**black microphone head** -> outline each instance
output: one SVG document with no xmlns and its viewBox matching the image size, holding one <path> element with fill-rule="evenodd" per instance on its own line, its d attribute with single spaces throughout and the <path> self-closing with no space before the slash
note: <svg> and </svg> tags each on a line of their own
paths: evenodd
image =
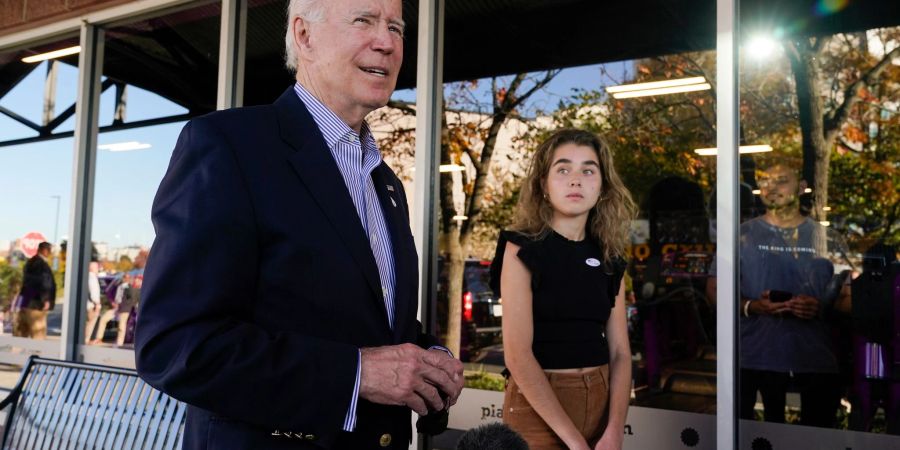
<svg viewBox="0 0 900 450">
<path fill-rule="evenodd" d="M 457 443 L 456 450 L 528 450 L 528 445 L 521 435 L 503 423 L 492 423 L 479 426 L 468 431 L 461 436 Z"/>
</svg>

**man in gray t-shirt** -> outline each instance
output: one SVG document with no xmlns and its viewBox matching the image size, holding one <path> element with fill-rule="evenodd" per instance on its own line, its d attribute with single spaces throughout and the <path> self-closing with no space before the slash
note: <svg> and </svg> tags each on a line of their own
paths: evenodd
<svg viewBox="0 0 900 450">
<path fill-rule="evenodd" d="M 824 317 L 829 312 L 840 291 L 840 285 L 835 286 L 831 282 L 835 275 L 835 262 L 845 261 L 846 247 L 840 235 L 800 213 L 799 198 L 806 186 L 795 170 L 783 165 L 775 165 L 761 172 L 759 179 L 760 197 L 767 211 L 764 215 L 746 222 L 741 227 L 740 260 L 740 305 L 741 417 L 752 420 L 757 391 L 762 395 L 766 421 L 784 423 L 785 392 L 790 388 L 798 390 L 801 396 L 801 423 L 805 425 L 832 427 L 840 398 L 838 368 Z"/>
</svg>

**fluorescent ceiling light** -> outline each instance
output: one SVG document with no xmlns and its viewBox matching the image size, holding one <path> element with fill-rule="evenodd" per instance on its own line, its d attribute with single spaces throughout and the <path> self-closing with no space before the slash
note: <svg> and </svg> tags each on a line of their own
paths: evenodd
<svg viewBox="0 0 900 450">
<path fill-rule="evenodd" d="M 830 226 L 830 221 L 820 221 L 819 223 L 824 226 L 826 227 Z"/>
<path fill-rule="evenodd" d="M 742 154 L 758 153 L 769 152 L 774 151 L 770 145 L 748 145 L 744 146 L 739 146 L 739 153 Z M 710 156 L 717 155 L 717 148 L 702 148 L 693 150 L 695 153 L 702 156 Z"/>
<path fill-rule="evenodd" d="M 616 99 L 621 99 L 660 95 L 698 91 L 711 89 L 711 85 L 707 83 L 700 84 L 695 84 L 691 85 L 670 87 L 657 89 L 651 89 L 618 93 L 614 93 L 613 96 Z"/>
<path fill-rule="evenodd" d="M 697 85 L 706 83 L 705 77 L 691 77 L 689 78 L 675 79 L 652 82 L 632 84 L 608 87 L 605 89 L 609 93 L 620 93 L 654 89 L 659 89 L 673 87 L 680 87 L 690 85 Z"/>
<path fill-rule="evenodd" d="M 451 219 L 454 220 L 460 221 L 467 220 L 468 218 L 468 217 L 464 215 L 456 215 Z"/>
<path fill-rule="evenodd" d="M 607 87 L 606 91 L 611 94 L 617 99 L 630 98 L 688 92 L 706 90 L 711 89 L 711 85 L 707 83 L 704 77 L 690 77 L 688 78 L 676 79 L 616 86 Z"/>
<path fill-rule="evenodd" d="M 805 188 L 804 191 L 804 193 L 811 193 L 812 191 L 812 189 L 810 188 Z"/>
<path fill-rule="evenodd" d="M 451 172 L 462 171 L 465 169 L 464 166 L 455 164 L 442 164 L 439 169 L 441 173 Z"/>
<path fill-rule="evenodd" d="M 831 211 L 831 207 L 829 206 L 824 206 L 822 209 L 822 210 L 828 212 L 826 211 Z"/>
<path fill-rule="evenodd" d="M 26 57 L 21 59 L 22 62 L 29 63 L 33 63 L 51 59 L 59 58 L 61 57 L 79 53 L 82 48 L 79 46 L 71 47 L 53 51 Z"/>
<path fill-rule="evenodd" d="M 98 145 L 98 150 L 107 150 L 112 152 L 116 152 L 129 151 L 149 148 L 152 146 L 147 143 L 142 143 L 135 141 L 130 141 L 128 142 L 123 142 L 110 144 L 106 144 Z"/>
<path fill-rule="evenodd" d="M 759 189 L 755 189 L 750 192 L 755 195 L 759 195 L 761 194 L 761 190 Z"/>
</svg>

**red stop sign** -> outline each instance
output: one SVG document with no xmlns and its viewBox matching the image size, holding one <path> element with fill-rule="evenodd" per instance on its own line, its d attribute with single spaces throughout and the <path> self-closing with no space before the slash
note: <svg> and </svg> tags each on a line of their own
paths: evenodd
<svg viewBox="0 0 900 450">
<path fill-rule="evenodd" d="M 30 258 L 37 254 L 37 250 L 40 243 L 46 241 L 46 238 L 39 232 L 29 232 L 20 239 L 19 249 L 29 258 Z"/>
</svg>

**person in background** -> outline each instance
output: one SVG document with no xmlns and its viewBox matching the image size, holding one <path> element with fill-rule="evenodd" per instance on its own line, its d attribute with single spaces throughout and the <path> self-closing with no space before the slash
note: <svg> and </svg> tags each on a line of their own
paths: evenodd
<svg viewBox="0 0 900 450">
<path fill-rule="evenodd" d="M 47 332 L 47 313 L 54 308 L 56 297 L 56 283 L 48 261 L 52 252 L 52 245 L 48 242 L 41 242 L 38 247 L 37 254 L 27 261 L 23 270 L 23 282 L 20 294 L 20 302 L 22 306 L 19 312 L 13 335 L 37 339 L 45 339 Z"/>
<path fill-rule="evenodd" d="M 107 289 L 107 297 L 111 306 L 103 311 L 99 319 L 98 332 L 90 344 L 97 345 L 102 344 L 103 339 L 107 325 L 113 318 L 117 319 L 117 325 L 121 322 L 121 317 L 116 318 L 120 308 L 125 298 L 125 294 L 131 284 L 131 275 L 128 273 L 124 273 L 119 281 Z M 115 342 L 118 343 L 119 339 L 120 329 L 118 325 Z M 124 319 L 127 321 L 127 314 Z"/>
<path fill-rule="evenodd" d="M 143 280 L 143 275 L 136 275 L 131 277 L 131 281 L 122 291 L 121 297 L 117 296 L 117 303 L 118 305 L 116 310 L 117 328 L 115 347 L 118 348 L 123 346 L 125 342 L 128 329 L 128 321 L 132 314 L 135 314 L 140 303 L 141 291 Z"/>
<path fill-rule="evenodd" d="M 88 266 L 89 270 L 88 277 L 88 297 L 86 306 L 87 310 L 87 321 L 85 331 L 85 342 L 90 344 L 93 332 L 101 312 L 102 307 L 99 278 L 98 274 L 99 270 L 99 263 L 95 261 L 91 261 Z M 98 332 L 102 337 L 102 329 Z"/>
<path fill-rule="evenodd" d="M 623 260 L 630 222 L 637 208 L 615 170 L 610 149 L 597 135 L 585 131 L 568 129 L 556 132 L 538 147 L 523 185 L 513 227 L 501 233 L 492 267 L 492 283 L 504 304 L 503 345 L 509 376 L 505 393 L 503 421 L 522 435 L 533 449 L 621 449 L 631 387 L 631 355 L 627 332 Z"/>
<path fill-rule="evenodd" d="M 740 230 L 740 381 L 740 414 L 742 419 L 754 419 L 758 392 L 762 399 L 765 422 L 785 423 L 786 394 L 790 390 L 799 391 L 801 404 L 800 425 L 834 427 L 841 394 L 840 378 L 827 320 L 841 296 L 850 296 L 850 290 L 841 283 L 834 283 L 837 265 L 848 265 L 846 244 L 839 234 L 801 213 L 800 197 L 807 186 L 796 167 L 785 161 L 779 161 L 763 167 L 759 172 L 758 183 L 765 214 L 744 222 Z"/>
</svg>

